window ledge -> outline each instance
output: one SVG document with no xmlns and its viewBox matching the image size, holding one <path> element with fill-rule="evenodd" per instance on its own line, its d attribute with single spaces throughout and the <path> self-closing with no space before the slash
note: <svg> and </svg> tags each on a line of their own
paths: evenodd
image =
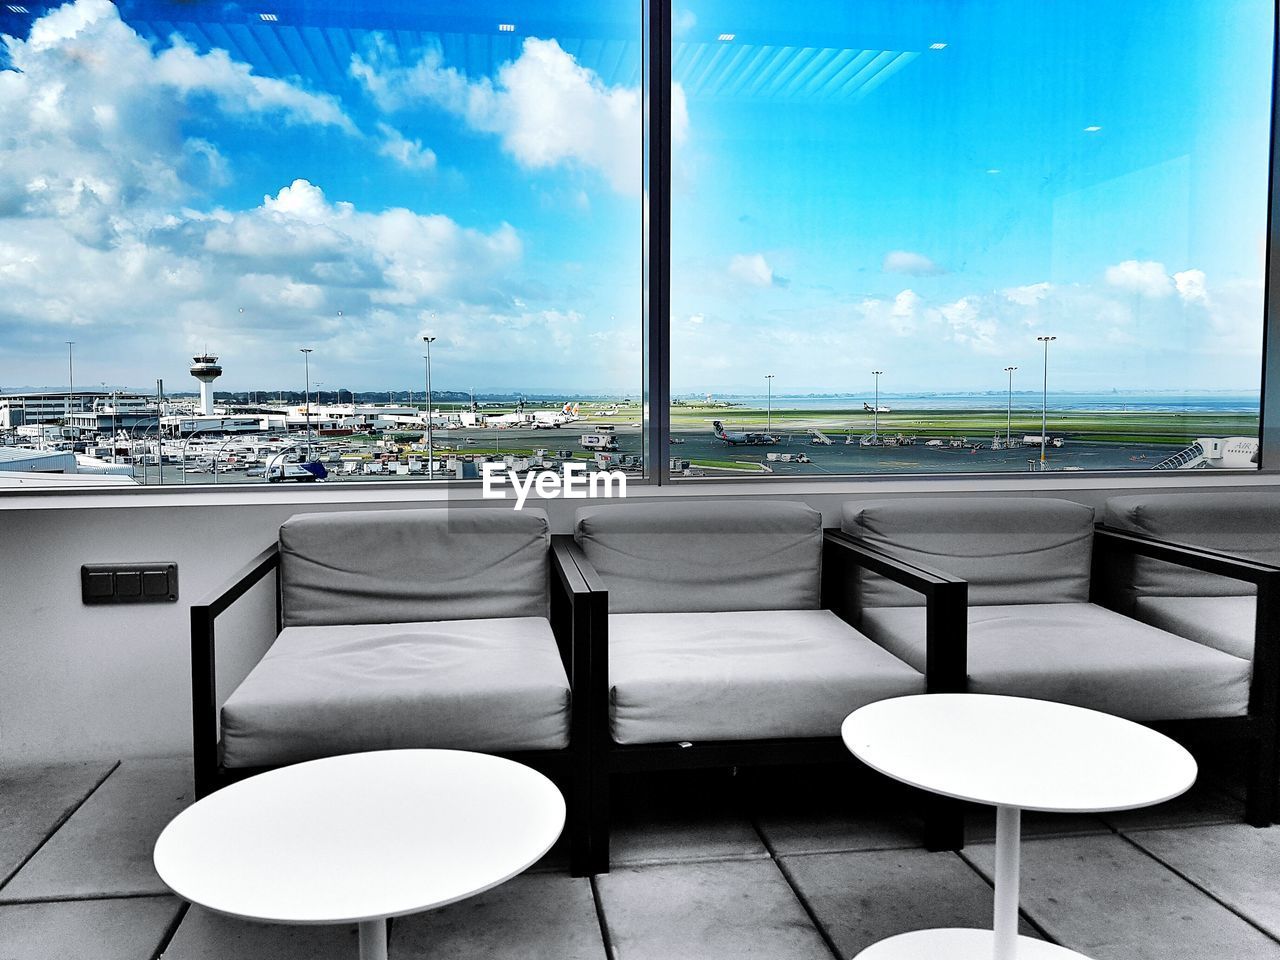
<svg viewBox="0 0 1280 960">
<path fill-rule="evenodd" d="M 867 496 L 912 494 L 1065 493 L 1090 491 L 1195 490 L 1280 487 L 1280 474 L 1230 471 L 1154 472 L 1090 475 L 1073 473 L 960 476 L 872 476 L 814 479 L 684 480 L 664 485 L 636 482 L 629 489 L 630 499 L 725 497 Z M 297 485 L 283 488 L 273 485 L 202 486 L 185 488 L 181 485 L 149 489 L 126 488 L 70 492 L 65 489 L 27 490 L 0 495 L 0 511 L 19 511 L 265 505 L 363 505 L 371 503 L 480 503 L 483 499 L 480 484 L 438 486 L 420 482 Z"/>
</svg>

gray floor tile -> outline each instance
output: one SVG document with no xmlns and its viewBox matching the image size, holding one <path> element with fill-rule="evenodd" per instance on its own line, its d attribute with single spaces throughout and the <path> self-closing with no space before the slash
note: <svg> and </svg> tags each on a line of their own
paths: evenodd
<svg viewBox="0 0 1280 960">
<path fill-rule="evenodd" d="M 1276 937 L 1280 939 L 1280 826 L 1261 830 L 1240 822 L 1234 824 L 1161 831 L 1145 831 L 1134 835 L 1134 841 Z"/>
<path fill-rule="evenodd" d="M 617 869 L 596 879 L 614 956 L 626 960 L 831 960 L 830 952 L 772 859 L 678 864 Z"/>
<path fill-rule="evenodd" d="M 610 859 L 612 865 L 632 865 L 710 859 L 738 859 L 767 856 L 767 852 L 743 806 L 737 781 L 720 771 L 688 771 L 643 777 L 625 776 L 613 778 Z"/>
<path fill-rule="evenodd" d="M 152 850 L 156 839 L 168 821 L 193 800 L 190 765 L 186 760 L 135 760 L 123 762 L 0 892 L 0 902 L 168 893 L 152 866 Z"/>
<path fill-rule="evenodd" d="M 115 762 L 45 765 L 7 768 L 0 777 L 0 886 L 4 883 L 27 858 L 112 770 Z"/>
<path fill-rule="evenodd" d="M 610 861 L 612 865 L 634 865 L 712 859 L 767 858 L 767 850 L 749 819 L 744 815 L 695 809 L 682 813 L 668 813 L 639 822 L 629 821 L 615 822 L 610 834 Z"/>
<path fill-rule="evenodd" d="M 398 919 L 394 924 L 389 953 L 392 960 L 605 960 L 605 951 L 589 879 L 545 874 L 520 876 L 484 894 L 436 910 Z"/>
<path fill-rule="evenodd" d="M 1132 810 L 1101 814 L 1100 818 L 1116 830 L 1125 833 L 1153 829 L 1160 829 L 1211 824 L 1241 824 L 1244 817 L 1244 805 L 1241 799 L 1232 796 L 1214 784 L 1200 783 L 1181 796 L 1160 805 Z"/>
<path fill-rule="evenodd" d="M 1032 840 L 1022 844 L 1022 907 L 1056 942 L 1096 960 L 1202 960 L 1219 957 L 1234 960 L 1278 960 L 1280 945 L 1141 851 L 1122 837 L 1113 835 Z M 989 844 L 967 848 L 964 854 L 990 876 L 994 850 Z"/>
<path fill-rule="evenodd" d="M 910 931 L 940 927 L 990 928 L 992 922 L 993 892 L 987 881 L 953 853 L 933 853 L 915 849 L 793 856 L 782 859 L 783 865 L 802 897 L 842 956 L 851 957 L 881 939 Z M 1022 932 L 1029 937 L 1037 934 L 1024 922 Z"/>
<path fill-rule="evenodd" d="M 912 814 L 877 811 L 850 810 L 846 812 L 823 812 L 783 814 L 761 814 L 756 825 L 773 850 L 778 855 L 897 849 L 919 847 L 923 844 L 923 821 Z"/>
<path fill-rule="evenodd" d="M 1023 811 L 1021 818 L 1021 831 L 1023 836 L 1031 838 L 1079 836 L 1111 834 L 1112 830 L 1108 824 L 1096 816 L 1076 814 L 1044 813 L 1033 811 Z M 966 843 L 971 844 L 995 844 L 995 808 L 991 806 L 975 806 L 966 814 Z"/>
<path fill-rule="evenodd" d="M 0 905 L 0 958 L 7 960 L 67 960 L 72 957 L 96 960 L 145 960 L 155 955 L 181 906 L 180 900 L 170 897 L 139 898 Z"/>
<path fill-rule="evenodd" d="M 319 960 L 351 960 L 358 955 L 358 931 L 355 925 L 329 926 L 262 924 L 222 916 L 193 905 L 188 911 L 164 955 L 163 960 Z"/>
</svg>

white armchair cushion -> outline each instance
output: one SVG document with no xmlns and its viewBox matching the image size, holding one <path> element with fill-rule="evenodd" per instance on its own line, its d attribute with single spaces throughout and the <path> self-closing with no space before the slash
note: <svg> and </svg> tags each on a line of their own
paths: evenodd
<svg viewBox="0 0 1280 960">
<path fill-rule="evenodd" d="M 1146 623 L 1244 659 L 1252 660 L 1254 647 L 1257 600 L 1252 596 L 1208 596 L 1174 597 L 1153 596 L 1136 598 L 1135 616 Z"/>
<path fill-rule="evenodd" d="M 224 763 L 229 767 L 276 765 L 353 752 L 397 748 L 451 748 L 491 751 L 557 749 L 567 746 L 571 694 L 551 628 L 544 618 L 522 618 L 286 628 L 222 708 Z"/>
<path fill-rule="evenodd" d="M 1073 704 L 1141 721 L 1246 715 L 1251 667 L 1250 662 L 1088 603 L 1003 605 L 974 607 L 968 609 L 968 670 L 971 692 L 1023 696 Z M 867 609 L 863 613 L 862 629 L 879 644 L 918 669 L 925 667 L 925 609 L 913 607 Z"/>
<path fill-rule="evenodd" d="M 626 744 L 664 742 L 838 736 L 842 720 L 854 709 L 880 699 L 925 692 L 924 676 L 886 652 L 827 610 L 776 610 L 772 611 L 614 614 L 609 617 L 612 731 L 615 741 Z"/>
</svg>

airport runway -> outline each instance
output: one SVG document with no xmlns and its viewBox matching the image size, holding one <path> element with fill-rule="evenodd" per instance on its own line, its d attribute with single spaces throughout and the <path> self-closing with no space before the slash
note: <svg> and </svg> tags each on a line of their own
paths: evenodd
<svg viewBox="0 0 1280 960">
<path fill-rule="evenodd" d="M 781 433 L 782 441 L 772 446 L 727 445 L 704 430 L 674 432 L 683 442 L 670 445 L 669 454 L 673 458 L 743 464 L 745 470 L 765 462 L 775 476 L 833 476 L 854 474 L 1028 472 L 1028 460 L 1039 461 L 1039 447 L 1019 447 L 1007 450 L 915 446 L 893 447 L 863 447 L 837 442 L 831 446 L 813 445 L 806 433 Z M 549 451 L 568 450 L 584 455 L 579 438 L 593 429 L 592 425 L 575 424 L 572 428 L 549 430 L 471 430 L 439 431 L 434 435 L 444 457 L 456 446 L 459 453 L 490 454 L 544 448 Z M 1048 469 L 1074 467 L 1086 470 L 1146 470 L 1182 448 L 1176 445 L 1068 441 L 1064 447 L 1048 449 Z M 640 455 L 643 447 L 639 427 L 619 426 L 615 431 L 620 454 Z M 422 480 L 422 476 L 362 476 L 331 473 L 330 482 L 365 482 L 383 480 Z M 807 464 L 766 461 L 768 452 L 808 455 L 812 462 Z M 165 485 L 182 484 L 183 475 L 179 466 L 165 465 Z M 262 479 L 250 480 L 241 472 L 220 475 L 219 483 L 263 483 Z M 212 483 L 212 475 L 188 474 L 187 483 Z M 735 475 L 727 470 L 705 469 L 706 476 Z M 155 469 L 150 469 L 147 483 L 156 483 Z M 751 476 L 763 475 L 753 470 Z"/>
</svg>

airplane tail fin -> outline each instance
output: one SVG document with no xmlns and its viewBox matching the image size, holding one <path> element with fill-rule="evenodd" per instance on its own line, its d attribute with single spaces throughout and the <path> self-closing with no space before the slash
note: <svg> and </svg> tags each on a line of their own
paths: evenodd
<svg viewBox="0 0 1280 960">
<path fill-rule="evenodd" d="M 713 429 L 717 436 L 725 432 L 721 421 L 717 420 L 713 420 Z"/>
</svg>

